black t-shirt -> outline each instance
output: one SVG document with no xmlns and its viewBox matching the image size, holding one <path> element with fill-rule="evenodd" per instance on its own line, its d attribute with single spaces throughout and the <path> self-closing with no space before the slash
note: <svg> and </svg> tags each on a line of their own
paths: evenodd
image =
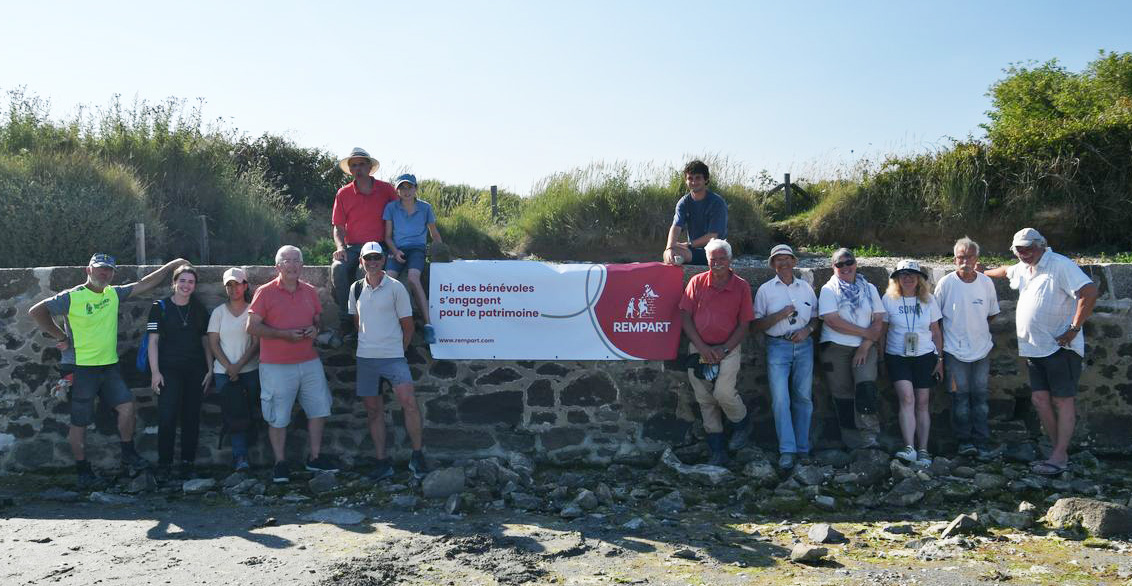
<svg viewBox="0 0 1132 586">
<path fill-rule="evenodd" d="M 153 333 L 159 334 L 158 354 L 159 367 L 174 366 L 205 367 L 204 362 L 205 357 L 201 338 L 207 334 L 208 315 L 203 305 L 192 296 L 186 306 L 176 306 L 170 296 L 159 301 L 155 301 L 151 307 L 147 325 L 147 335 Z"/>
</svg>

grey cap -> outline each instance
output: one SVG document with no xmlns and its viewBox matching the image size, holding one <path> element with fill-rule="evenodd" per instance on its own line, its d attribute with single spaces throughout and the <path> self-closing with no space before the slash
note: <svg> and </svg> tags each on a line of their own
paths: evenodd
<svg viewBox="0 0 1132 586">
<path fill-rule="evenodd" d="M 1036 244 L 1041 245 L 1045 245 L 1046 241 L 1044 237 L 1035 229 L 1031 228 L 1023 228 L 1014 234 L 1011 248 L 1022 246 L 1025 247 L 1031 246 Z"/>
<path fill-rule="evenodd" d="M 776 255 L 785 254 L 797 259 L 797 257 L 793 250 L 789 245 L 783 244 L 778 244 L 772 248 L 768 257 L 768 263 L 771 262 Z"/>
</svg>

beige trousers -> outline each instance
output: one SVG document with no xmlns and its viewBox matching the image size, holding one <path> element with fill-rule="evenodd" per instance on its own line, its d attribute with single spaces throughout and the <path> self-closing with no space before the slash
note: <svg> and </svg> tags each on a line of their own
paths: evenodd
<svg viewBox="0 0 1132 586">
<path fill-rule="evenodd" d="M 747 408 L 738 394 L 736 386 L 741 362 L 741 345 L 733 349 L 720 364 L 719 374 L 713 383 L 696 377 L 692 369 L 687 370 L 689 381 L 702 414 L 704 430 L 708 433 L 719 433 L 723 431 L 722 415 L 726 415 L 731 422 L 738 422 L 746 416 Z M 689 353 L 697 353 L 693 345 L 689 343 Z"/>
</svg>

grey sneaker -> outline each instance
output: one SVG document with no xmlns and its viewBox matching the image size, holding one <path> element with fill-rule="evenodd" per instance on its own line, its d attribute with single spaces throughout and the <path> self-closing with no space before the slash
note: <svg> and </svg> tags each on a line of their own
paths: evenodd
<svg viewBox="0 0 1132 586">
<path fill-rule="evenodd" d="M 377 466 L 368 475 L 371 480 L 380 481 L 392 477 L 394 472 L 389 459 L 385 458 L 386 459 L 379 460 Z"/>
<path fill-rule="evenodd" d="M 964 443 L 959 445 L 958 452 L 959 455 L 968 457 L 977 455 L 979 451 L 973 444 L 968 443 Z"/>
<path fill-rule="evenodd" d="M 931 456 L 928 450 L 920 450 L 917 452 L 917 456 L 916 464 L 925 468 L 931 466 L 933 461 Z"/>
<path fill-rule="evenodd" d="M 916 462 L 918 458 L 918 454 L 914 447 L 909 445 L 894 454 L 895 457 L 910 464 Z"/>
<path fill-rule="evenodd" d="M 408 464 L 409 469 L 417 479 L 423 478 L 428 474 L 429 470 L 422 451 L 413 451 Z"/>
<path fill-rule="evenodd" d="M 239 472 L 246 471 L 250 470 L 250 464 L 247 458 L 242 456 L 235 458 L 235 462 L 234 469 Z"/>
<path fill-rule="evenodd" d="M 779 467 L 784 470 L 791 470 L 795 465 L 795 459 L 794 454 L 790 453 L 781 453 L 778 463 Z"/>
</svg>

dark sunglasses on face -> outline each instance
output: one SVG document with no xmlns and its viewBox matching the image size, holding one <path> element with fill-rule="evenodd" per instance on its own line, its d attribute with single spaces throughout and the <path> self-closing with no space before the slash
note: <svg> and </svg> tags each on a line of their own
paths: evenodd
<svg viewBox="0 0 1132 586">
<path fill-rule="evenodd" d="M 852 258 L 833 264 L 837 268 L 842 268 L 855 265 L 856 261 Z"/>
<path fill-rule="evenodd" d="M 383 257 L 380 255 L 368 255 L 362 258 L 367 262 L 376 262 L 382 260 Z"/>
</svg>

